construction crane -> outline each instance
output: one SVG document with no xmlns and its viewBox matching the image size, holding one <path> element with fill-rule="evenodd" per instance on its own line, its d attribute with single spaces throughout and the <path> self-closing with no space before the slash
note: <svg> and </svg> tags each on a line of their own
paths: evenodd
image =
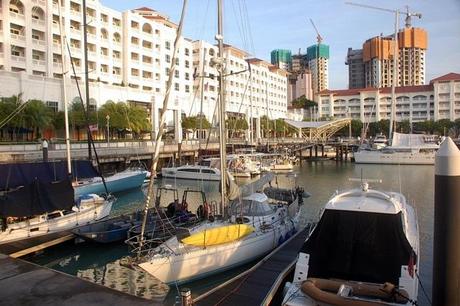
<svg viewBox="0 0 460 306">
<path fill-rule="evenodd" d="M 410 28 L 411 26 L 411 18 L 412 16 L 417 17 L 420 19 L 422 18 L 422 14 L 420 13 L 415 13 L 409 12 L 409 6 L 406 5 L 406 12 L 402 14 L 404 14 L 406 15 L 405 22 L 405 26 L 406 28 Z"/>
<path fill-rule="evenodd" d="M 321 44 L 322 40 L 323 42 L 323 39 L 315 25 L 312 19 L 311 18 L 309 19 L 312 25 L 316 32 L 317 36 L 317 41 L 318 45 Z"/>
</svg>

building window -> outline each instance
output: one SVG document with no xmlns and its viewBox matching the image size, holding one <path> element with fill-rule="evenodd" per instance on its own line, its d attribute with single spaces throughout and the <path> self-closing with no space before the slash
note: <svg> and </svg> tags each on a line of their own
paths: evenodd
<svg viewBox="0 0 460 306">
<path fill-rule="evenodd" d="M 55 101 L 46 101 L 46 106 L 51 109 L 54 113 L 58 112 L 58 105 L 59 103 Z"/>
<path fill-rule="evenodd" d="M 188 92 L 186 93 L 190 92 L 190 88 L 189 85 L 185 85 L 185 92 Z"/>
<path fill-rule="evenodd" d="M 185 79 L 188 80 L 190 79 L 189 74 L 190 73 L 185 73 Z"/>
<path fill-rule="evenodd" d="M 165 48 L 168 50 L 170 50 L 170 43 L 171 42 L 167 41 L 165 43 Z"/>
<path fill-rule="evenodd" d="M 188 68 L 189 68 L 190 65 L 188 60 L 186 60 L 185 63 L 185 67 Z"/>
<path fill-rule="evenodd" d="M 179 91 L 179 83 L 175 83 L 174 85 L 176 85 L 174 87 L 175 91 Z"/>
<path fill-rule="evenodd" d="M 179 78 L 179 71 L 177 70 L 174 71 L 174 76 L 177 78 Z"/>
<path fill-rule="evenodd" d="M 165 55 L 165 61 L 168 63 L 172 62 L 171 61 L 170 55 Z"/>
<path fill-rule="evenodd" d="M 185 48 L 185 54 L 187 57 L 190 53 L 188 48 Z"/>
</svg>

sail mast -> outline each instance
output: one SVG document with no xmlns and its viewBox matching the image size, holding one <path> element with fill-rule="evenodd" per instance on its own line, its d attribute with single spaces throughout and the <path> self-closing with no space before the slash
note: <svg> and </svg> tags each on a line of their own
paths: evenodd
<svg viewBox="0 0 460 306">
<path fill-rule="evenodd" d="M 63 94 L 64 109 L 65 129 L 66 154 L 67 158 L 67 172 L 69 176 L 72 174 L 71 162 L 70 141 L 69 124 L 68 113 L 68 109 L 66 75 L 67 73 L 65 45 L 67 38 L 66 39 L 65 26 L 62 19 L 61 10 L 61 4 L 62 6 L 61 0 L 58 0 L 59 25 L 60 38 L 61 48 L 61 57 L 63 88 L 62 92 Z"/>
<path fill-rule="evenodd" d="M 221 175 L 221 197 L 220 212 L 223 217 L 225 213 L 224 210 L 226 203 L 226 143 L 225 116 L 225 88 L 224 75 L 225 69 L 224 65 L 223 46 L 223 0 L 218 0 L 218 33 L 216 36 L 216 40 L 218 41 L 219 57 L 217 63 L 217 67 L 219 71 L 219 115 L 220 153 Z"/>
<path fill-rule="evenodd" d="M 88 61 L 87 38 L 87 18 L 86 13 L 87 9 L 86 4 L 86 0 L 82 0 L 83 14 L 83 38 L 84 56 L 85 74 L 84 72 L 85 80 L 85 92 L 86 108 L 88 115 L 90 111 L 89 107 L 90 105 L 89 96 L 89 88 Z M 88 147 L 88 158 L 91 162 L 92 157 L 91 144 L 91 129 L 88 128 L 87 132 L 88 140 L 87 139 Z"/>
<path fill-rule="evenodd" d="M 398 54 L 399 50 L 398 45 L 398 41 L 399 19 L 399 10 L 395 10 L 395 31 L 394 35 L 393 56 L 393 77 L 391 89 L 391 97 L 392 101 L 391 106 L 390 125 L 389 130 L 389 144 L 392 145 L 393 131 L 393 126 L 396 119 L 396 111 L 395 113 L 396 105 L 396 99 L 395 90 L 396 84 L 398 80 L 399 69 L 398 64 Z"/>
</svg>

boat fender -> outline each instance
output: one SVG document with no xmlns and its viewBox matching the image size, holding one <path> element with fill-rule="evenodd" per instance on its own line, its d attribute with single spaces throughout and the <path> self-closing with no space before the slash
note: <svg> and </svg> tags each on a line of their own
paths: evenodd
<svg viewBox="0 0 460 306">
<path fill-rule="evenodd" d="M 301 286 L 301 291 L 312 299 L 325 304 L 337 306 L 379 306 L 388 305 L 384 302 L 376 301 L 369 301 L 354 299 L 350 296 L 339 295 L 338 292 L 340 292 L 342 287 L 347 287 L 350 294 L 354 296 L 360 296 L 372 298 L 390 302 L 394 302 L 404 304 L 408 301 L 405 297 L 409 295 L 403 290 L 396 290 L 394 285 L 390 283 L 380 284 L 369 284 L 347 281 L 341 281 L 316 278 L 308 278 Z"/>
</svg>

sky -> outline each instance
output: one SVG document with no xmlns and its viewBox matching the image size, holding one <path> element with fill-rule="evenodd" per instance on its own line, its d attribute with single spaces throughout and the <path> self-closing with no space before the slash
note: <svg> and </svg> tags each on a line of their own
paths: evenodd
<svg viewBox="0 0 460 306">
<path fill-rule="evenodd" d="M 394 32 L 394 13 L 347 5 L 345 1 L 329 0 L 224 0 L 224 42 L 250 52 L 253 56 L 270 61 L 270 52 L 274 49 L 289 49 L 296 55 L 300 48 L 303 54 L 307 47 L 316 43 L 316 33 L 309 20 L 313 20 L 321 35 L 324 43 L 330 45 L 329 74 L 329 89 L 342 89 L 348 87 L 348 66 L 344 65 L 348 48 L 361 49 L 363 42 L 367 39 L 381 34 L 388 35 Z M 412 26 L 424 28 L 428 33 L 428 46 L 426 63 L 426 82 L 436 77 L 452 72 L 460 73 L 460 0 L 387 0 L 383 1 L 373 0 L 353 0 L 353 2 L 386 8 L 404 10 L 407 4 L 411 12 L 422 13 L 422 19 L 412 17 Z M 183 35 L 193 40 L 202 39 L 213 43 L 217 29 L 216 0 L 189 0 L 184 24 Z M 175 22 L 179 21 L 183 0 L 101 0 L 104 5 L 119 11 L 124 11 L 145 6 L 167 15 Z M 404 16 L 400 17 L 400 29 L 404 26 Z"/>
</svg>

